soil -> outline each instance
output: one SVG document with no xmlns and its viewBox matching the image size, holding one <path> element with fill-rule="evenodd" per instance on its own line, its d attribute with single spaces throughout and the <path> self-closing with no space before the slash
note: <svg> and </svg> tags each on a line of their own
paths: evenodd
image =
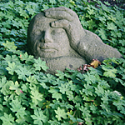
<svg viewBox="0 0 125 125">
<path fill-rule="evenodd" d="M 105 4 L 105 2 L 111 3 L 110 4 L 110 6 L 115 6 L 115 5 L 119 7 L 120 8 L 125 9 L 125 0 L 100 0 L 101 2 Z M 88 0 L 88 2 L 92 2 L 94 0 Z"/>
</svg>

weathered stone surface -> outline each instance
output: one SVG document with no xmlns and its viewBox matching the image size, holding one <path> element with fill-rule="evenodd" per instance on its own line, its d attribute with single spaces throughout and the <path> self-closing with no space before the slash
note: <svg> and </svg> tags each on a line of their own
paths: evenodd
<svg viewBox="0 0 125 125">
<path fill-rule="evenodd" d="M 70 57 L 57 57 L 59 58 L 45 59 L 46 63 L 49 68 L 48 72 L 52 74 L 55 74 L 56 72 L 56 70 L 64 71 L 66 68 L 71 69 L 76 69 L 83 64 L 86 64 L 86 61 L 85 60 L 81 58 L 72 57 L 68 58 Z"/>
<path fill-rule="evenodd" d="M 27 43 L 29 51 L 29 53 L 34 55 L 36 58 L 41 57 L 42 61 L 44 59 L 49 67 L 48 73 L 55 73 L 57 69 L 58 70 L 64 71 L 65 69 L 66 68 L 75 69 L 79 67 L 81 65 L 91 61 L 93 59 L 97 59 L 101 61 L 107 58 L 112 57 L 120 58 L 121 54 L 114 48 L 103 43 L 101 39 L 95 34 L 89 31 L 83 29 L 83 28 L 76 13 L 73 11 L 67 8 L 63 7 L 59 7 L 57 8 L 51 8 L 40 13 L 35 16 L 31 21 L 28 30 L 28 36 Z"/>
</svg>

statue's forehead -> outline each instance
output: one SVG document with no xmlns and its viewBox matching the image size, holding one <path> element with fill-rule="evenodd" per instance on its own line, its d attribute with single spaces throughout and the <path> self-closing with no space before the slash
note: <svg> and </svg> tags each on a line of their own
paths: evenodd
<svg viewBox="0 0 125 125">
<path fill-rule="evenodd" d="M 56 21 L 58 19 L 48 18 L 46 17 L 42 14 L 38 14 L 35 19 L 35 21 L 34 25 L 39 28 L 45 28 L 45 29 L 49 27 L 50 27 L 51 22 Z"/>
</svg>

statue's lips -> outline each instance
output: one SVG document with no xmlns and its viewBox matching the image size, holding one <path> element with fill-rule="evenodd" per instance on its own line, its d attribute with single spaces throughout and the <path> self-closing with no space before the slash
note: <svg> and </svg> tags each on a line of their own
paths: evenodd
<svg viewBox="0 0 125 125">
<path fill-rule="evenodd" d="M 47 52 L 51 52 L 56 51 L 56 49 L 50 48 L 41 48 L 40 47 L 41 51 Z"/>
<path fill-rule="evenodd" d="M 54 45 L 53 47 L 53 44 L 48 44 L 44 43 L 46 44 L 40 45 L 40 47 L 39 47 L 41 51 L 48 52 L 58 51 L 57 50 Z"/>
<path fill-rule="evenodd" d="M 57 49 L 50 47 L 40 47 L 40 50 L 46 52 L 50 52 L 57 51 Z"/>
</svg>

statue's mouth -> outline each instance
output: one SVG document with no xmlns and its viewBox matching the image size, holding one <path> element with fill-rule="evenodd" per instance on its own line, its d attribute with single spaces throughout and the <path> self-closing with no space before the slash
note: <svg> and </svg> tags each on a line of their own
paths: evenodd
<svg viewBox="0 0 125 125">
<path fill-rule="evenodd" d="M 44 52 L 53 52 L 58 50 L 51 46 L 40 46 L 39 49 Z"/>
<path fill-rule="evenodd" d="M 56 49 L 54 45 L 50 43 L 43 43 L 45 44 L 41 43 L 43 44 L 39 44 L 38 48 L 40 48 L 38 49 L 44 52 L 54 52 L 59 50 L 57 49 Z"/>
<path fill-rule="evenodd" d="M 40 48 L 41 51 L 48 52 L 52 52 L 56 51 L 56 49 L 50 48 Z"/>
</svg>

